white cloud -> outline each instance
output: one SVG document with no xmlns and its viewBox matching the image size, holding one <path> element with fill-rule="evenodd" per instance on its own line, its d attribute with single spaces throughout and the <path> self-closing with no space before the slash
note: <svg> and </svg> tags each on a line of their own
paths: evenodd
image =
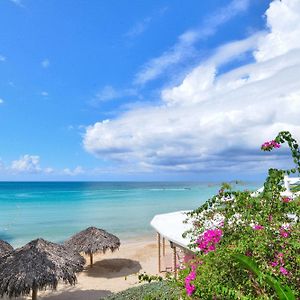
<svg viewBox="0 0 300 300">
<path fill-rule="evenodd" d="M 27 154 L 22 156 L 17 160 L 12 161 L 10 166 L 5 169 L 9 173 L 14 173 L 12 174 L 19 173 L 29 173 L 33 174 L 38 173 L 50 174 L 54 173 L 55 169 L 48 167 L 43 169 L 40 165 L 40 156 L 36 155 L 31 155 Z"/>
<path fill-rule="evenodd" d="M 73 168 L 75 169 L 65 168 L 63 171 L 64 174 L 67 175 L 71 176 L 75 176 L 85 173 L 84 169 L 80 166 L 76 166 L 78 167 Z"/>
<path fill-rule="evenodd" d="M 255 56 L 257 61 L 264 61 L 269 59 L 280 55 L 286 53 L 292 49 L 300 48 L 300 1 L 290 0 L 278 1 L 280 0 L 276 0 L 271 3 L 269 8 L 266 13 L 267 21 L 267 25 L 270 31 L 268 35 L 261 39 L 259 49 L 255 52 Z"/>
<path fill-rule="evenodd" d="M 44 171 L 45 174 L 51 174 L 55 172 L 55 170 L 53 168 L 49 167 L 47 168 L 45 168 Z"/>
<path fill-rule="evenodd" d="M 133 39 L 139 36 L 147 30 L 152 22 L 155 21 L 156 18 L 159 17 L 163 16 L 168 9 L 169 8 L 165 6 L 160 9 L 154 14 L 151 16 L 146 17 L 142 20 L 138 22 L 124 34 L 125 37 L 131 39 Z"/>
<path fill-rule="evenodd" d="M 18 173 L 24 173 L 22 172 L 33 173 L 38 173 L 42 171 L 42 170 L 40 166 L 40 157 L 36 155 L 29 155 L 27 154 L 23 156 L 18 160 L 14 160 L 11 165 L 11 170 Z"/>
<path fill-rule="evenodd" d="M 265 48 L 275 29 L 277 37 L 283 35 L 287 27 L 278 25 L 291 14 L 298 15 L 298 21 L 292 20 L 295 26 L 300 23 L 300 7 L 297 6 L 298 0 L 284 0 L 280 2 L 275 0 L 267 12 L 267 21 L 271 32 L 253 36 L 247 39 L 230 43 L 216 50 L 214 55 L 190 72 L 179 86 L 169 88 L 162 91 L 162 100 L 164 101 L 161 105 L 131 110 L 118 118 L 95 123 L 87 128 L 84 136 L 83 143 L 86 150 L 100 158 L 108 158 L 125 163 L 135 163 L 137 169 L 191 171 L 213 169 L 235 171 L 244 169 L 251 170 L 265 169 L 272 163 L 287 164 L 285 153 L 278 151 L 283 155 L 264 155 L 259 150 L 259 145 L 266 140 L 271 139 L 281 130 L 290 130 L 300 141 L 300 82 L 300 51 L 297 30 L 286 40 L 281 38 L 281 43 L 288 43 L 278 54 L 267 57 Z M 223 64 L 239 58 L 242 53 L 252 51 L 257 61 L 218 76 L 219 67 Z M 274 18 L 278 15 L 281 8 L 280 18 Z M 276 5 L 276 10 L 271 8 Z"/>
<path fill-rule="evenodd" d="M 6 61 L 6 57 L 2 55 L 0 55 L 0 62 L 5 62 Z"/>
<path fill-rule="evenodd" d="M 48 68 L 50 66 L 50 62 L 49 59 L 45 59 L 41 62 L 41 66 L 44 68 Z"/>
<path fill-rule="evenodd" d="M 41 96 L 47 97 L 48 96 L 49 96 L 48 92 L 44 91 L 42 93 L 41 91 Z"/>
<path fill-rule="evenodd" d="M 179 86 L 168 89 L 162 90 L 162 98 L 167 104 L 178 103 L 182 104 L 186 103 L 190 104 L 199 102 L 202 100 L 207 100 L 213 92 L 215 97 L 222 96 L 218 94 L 223 94 L 226 87 L 222 86 L 222 88 L 214 89 L 215 81 L 218 69 L 218 68 L 227 63 L 239 58 L 242 54 L 252 51 L 256 48 L 262 33 L 258 33 L 246 39 L 229 43 L 218 48 L 213 56 L 190 72 Z M 241 80 L 231 82 L 229 89 L 233 88 L 232 83 L 236 86 L 245 80 Z"/>
<path fill-rule="evenodd" d="M 135 96 L 138 94 L 137 93 L 136 89 L 122 89 L 118 90 L 113 87 L 109 85 L 105 86 L 95 95 L 91 102 L 92 105 L 97 105 L 103 102 L 104 102 L 130 96 Z"/>
<path fill-rule="evenodd" d="M 125 37 L 131 38 L 135 38 L 143 33 L 148 27 L 152 19 L 151 17 L 148 17 L 135 24 L 125 35 Z"/>
<path fill-rule="evenodd" d="M 140 71 L 135 75 L 135 84 L 144 84 L 149 81 L 154 80 L 167 70 L 170 66 L 175 65 L 192 56 L 195 53 L 194 44 L 200 40 L 215 34 L 219 26 L 227 22 L 238 14 L 244 11 L 248 8 L 250 1 L 248 0 L 232 0 L 227 6 L 220 9 L 203 23 L 198 29 L 193 30 L 189 30 L 179 36 L 177 43 L 172 47 L 160 56 L 152 59 L 144 65 Z"/>
<path fill-rule="evenodd" d="M 4 101 L 1 97 L 0 99 L 0 104 L 3 104 L 4 102 Z"/>
</svg>

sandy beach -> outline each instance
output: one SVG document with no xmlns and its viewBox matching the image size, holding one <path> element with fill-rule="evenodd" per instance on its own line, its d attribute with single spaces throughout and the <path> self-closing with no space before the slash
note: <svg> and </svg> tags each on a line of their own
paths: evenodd
<svg viewBox="0 0 300 300">
<path fill-rule="evenodd" d="M 157 274 L 157 247 L 155 234 L 151 236 L 144 237 L 134 240 L 121 241 L 121 245 L 120 250 L 113 253 L 109 252 L 102 254 L 95 255 L 94 264 L 92 268 L 87 264 L 83 272 L 78 274 L 78 283 L 74 286 L 70 286 L 63 284 L 59 284 L 57 291 L 48 290 L 43 292 L 39 292 L 39 299 L 56 300 L 98 300 L 103 297 L 115 292 L 121 291 L 139 284 L 137 274 L 145 271 L 148 274 Z M 22 297 L 17 299 L 31 299 L 31 297 Z M 167 253 L 171 253 L 169 247 L 166 247 Z M 10 298 L 2 298 L 6 300 Z M 86 262 L 89 262 L 88 257 Z"/>
</svg>

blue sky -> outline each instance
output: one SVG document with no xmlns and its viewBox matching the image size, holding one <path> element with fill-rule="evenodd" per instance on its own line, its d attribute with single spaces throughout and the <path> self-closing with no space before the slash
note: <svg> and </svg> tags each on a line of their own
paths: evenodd
<svg viewBox="0 0 300 300">
<path fill-rule="evenodd" d="M 0 100 L 0 179 L 7 180 L 213 180 L 260 176 L 267 171 L 253 166 L 262 159 L 252 143 L 240 148 L 233 142 L 217 154 L 202 145 L 210 144 L 220 138 L 217 134 L 195 146 L 195 138 L 202 138 L 201 133 L 208 121 L 198 130 L 191 124 L 186 124 L 179 112 L 184 112 L 187 119 L 195 118 L 196 123 L 202 122 L 201 115 L 206 110 L 203 106 L 192 107 L 201 97 L 195 96 L 196 100 L 188 106 L 182 106 L 183 99 L 192 99 L 194 94 L 178 94 L 185 87 L 184 83 L 195 74 L 197 69 L 213 63 L 215 67 L 212 75 L 209 68 L 199 72 L 206 77 L 214 76 L 213 83 L 218 79 L 223 80 L 231 71 L 240 72 L 242 66 L 265 64 L 274 57 L 259 57 L 268 38 L 276 26 L 268 26 L 268 18 L 265 14 L 272 1 L 261 0 L 165 1 L 143 1 L 51 0 L 1 0 L 0 5 Z M 252 162 L 251 167 L 240 170 L 234 166 L 246 160 Z M 281 9 L 279 1 L 275 1 L 269 19 Z M 165 123 L 164 117 L 176 120 L 176 127 Z M 222 136 L 228 141 L 236 128 Z M 186 161 L 187 149 L 191 149 L 191 161 Z M 284 4 L 292 6 L 294 1 L 286 0 Z M 199 87 L 206 80 L 199 76 Z M 171 140 L 163 137 L 175 132 Z M 252 159 L 243 159 L 249 152 Z M 237 161 L 234 153 L 239 153 L 240 157 Z M 230 165 L 224 157 L 230 157 Z M 216 167 L 221 159 L 221 168 Z M 206 94 L 207 90 L 202 90 L 201 95 Z M 176 128 L 182 120 L 182 127 Z M 180 128 L 186 128 L 179 135 Z M 294 50 L 292 46 L 286 52 Z"/>
</svg>

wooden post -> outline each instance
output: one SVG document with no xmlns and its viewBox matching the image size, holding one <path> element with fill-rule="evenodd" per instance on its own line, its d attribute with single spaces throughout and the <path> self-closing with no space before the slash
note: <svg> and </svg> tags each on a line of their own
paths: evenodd
<svg viewBox="0 0 300 300">
<path fill-rule="evenodd" d="M 93 253 L 90 253 L 90 266 L 93 267 Z"/>
<path fill-rule="evenodd" d="M 37 300 L 37 290 L 38 289 L 34 288 L 32 290 L 32 300 Z"/>
<path fill-rule="evenodd" d="M 160 274 L 161 270 L 161 237 L 159 233 L 157 233 L 158 245 L 158 271 Z"/>
<path fill-rule="evenodd" d="M 173 262 L 174 276 L 176 280 L 177 277 L 177 258 L 176 247 L 173 243 Z"/>
<path fill-rule="evenodd" d="M 163 256 L 165 256 L 165 238 L 163 236 Z"/>
</svg>

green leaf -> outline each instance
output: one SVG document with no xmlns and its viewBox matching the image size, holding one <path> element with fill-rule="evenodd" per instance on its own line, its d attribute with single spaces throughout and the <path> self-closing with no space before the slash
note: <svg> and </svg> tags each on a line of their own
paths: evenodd
<svg viewBox="0 0 300 300">
<path fill-rule="evenodd" d="M 239 254 L 233 254 L 232 257 L 247 269 L 249 270 L 257 276 L 260 277 L 263 275 L 261 271 L 259 269 L 255 261 L 252 260 L 252 259 L 245 255 Z"/>
<path fill-rule="evenodd" d="M 266 282 L 275 290 L 279 298 L 279 300 L 296 300 L 296 299 L 291 289 L 287 286 L 282 286 L 280 282 L 276 279 L 273 277 L 269 275 L 266 275 L 265 278 L 266 278 Z"/>
<path fill-rule="evenodd" d="M 282 286 L 280 282 L 276 279 L 273 277 L 269 275 L 265 275 L 259 270 L 258 266 L 255 261 L 252 260 L 252 259 L 245 255 L 239 254 L 236 254 L 232 255 L 235 260 L 239 262 L 242 266 L 250 271 L 260 278 L 264 278 L 267 283 L 274 289 L 277 294 L 279 298 L 279 300 L 296 300 L 296 299 L 291 289 L 287 286 Z"/>
</svg>

